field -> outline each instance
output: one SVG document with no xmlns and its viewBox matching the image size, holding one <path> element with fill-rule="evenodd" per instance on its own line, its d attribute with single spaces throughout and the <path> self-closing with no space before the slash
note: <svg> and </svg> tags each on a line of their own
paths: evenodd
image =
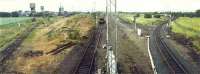
<svg viewBox="0 0 200 74">
<path fill-rule="evenodd" d="M 0 50 L 8 44 L 13 41 L 13 38 L 14 40 L 16 36 L 17 36 L 28 27 L 31 25 L 31 20 L 28 20 L 31 18 L 26 17 L 26 18 L 24 17 L 14 18 L 8 17 L 10 18 L 0 18 L 1 19 L 0 26 Z"/>
<path fill-rule="evenodd" d="M 153 25 L 151 24 L 156 25 L 157 25 L 164 21 L 165 21 L 165 17 L 157 18 L 144 18 L 144 14 L 140 14 L 140 17 L 137 17 L 136 23 L 140 24 L 141 25 Z M 136 15 L 134 14 L 128 13 L 124 14 L 126 13 L 120 13 L 119 16 L 121 19 L 129 23 L 133 24 L 133 20 L 135 19 L 132 17 Z"/>
<path fill-rule="evenodd" d="M 200 38 L 199 40 L 200 36 L 200 18 L 193 18 L 185 17 L 181 17 L 179 18 L 173 22 L 172 23 L 172 31 L 176 33 L 184 35 L 185 37 L 191 39 L 193 44 L 195 45 L 193 46 L 200 50 Z"/>
<path fill-rule="evenodd" d="M 48 21 L 44 19 L 42 20 L 47 22 L 45 23 L 40 25 L 29 35 L 18 49 L 21 49 L 15 53 L 12 60 L 11 58 L 7 63 L 7 70 L 10 71 L 14 71 L 19 73 L 30 74 L 48 74 L 55 73 L 56 71 L 59 67 L 60 62 L 62 62 L 65 56 L 71 51 L 74 46 L 75 45 L 70 46 L 71 47 L 64 48 L 61 46 L 68 46 L 67 44 L 70 43 L 74 43 L 76 44 L 80 42 L 83 36 L 87 36 L 87 34 L 92 27 L 93 27 L 95 23 L 93 19 L 90 15 L 84 14 L 78 14 L 66 18 L 62 17 L 58 18 L 54 21 L 51 23 L 46 23 L 50 21 Z M 59 53 L 53 54 L 56 52 L 50 52 L 53 50 L 60 50 Z M 34 52 L 41 52 L 39 56 L 38 54 Z"/>
<path fill-rule="evenodd" d="M 31 19 L 31 17 L 0 17 L 0 25 L 2 25 L 12 23 L 16 23 L 21 21 L 25 21 L 26 20 Z"/>
</svg>

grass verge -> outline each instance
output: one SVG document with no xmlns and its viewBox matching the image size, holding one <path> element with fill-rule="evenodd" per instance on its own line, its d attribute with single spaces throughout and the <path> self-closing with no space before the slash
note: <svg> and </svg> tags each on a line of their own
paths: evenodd
<svg viewBox="0 0 200 74">
<path fill-rule="evenodd" d="M 191 40 L 193 45 L 192 46 L 198 50 L 199 53 L 200 51 L 200 38 L 199 40 L 200 36 L 200 18 L 193 18 L 185 17 L 181 17 L 179 18 L 173 22 L 172 23 L 172 32 L 182 35 L 186 38 L 190 40 Z"/>
</svg>

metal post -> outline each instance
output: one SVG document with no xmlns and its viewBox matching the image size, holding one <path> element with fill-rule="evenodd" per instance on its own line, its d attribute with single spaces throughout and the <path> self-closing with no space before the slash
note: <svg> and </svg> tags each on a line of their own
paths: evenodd
<svg viewBox="0 0 200 74">
<path fill-rule="evenodd" d="M 107 34 L 106 32 L 107 36 L 106 34 L 106 40 L 107 42 L 105 43 L 108 43 L 108 1 L 106 0 L 106 20 L 107 32 L 106 30 Z"/>
<path fill-rule="evenodd" d="M 112 1 L 110 0 L 110 15 L 112 12 Z"/>
<path fill-rule="evenodd" d="M 134 22 L 135 28 L 134 26 L 135 30 L 137 29 L 136 22 L 136 16 L 134 16 Z"/>
<path fill-rule="evenodd" d="M 115 15 L 117 11 L 117 0 L 115 0 Z"/>
<path fill-rule="evenodd" d="M 171 15 L 169 15 L 169 28 L 171 24 Z"/>
<path fill-rule="evenodd" d="M 118 48 L 117 50 L 118 46 L 118 43 L 117 45 L 118 41 L 118 28 L 117 21 L 118 21 L 117 19 L 115 23 L 116 27 L 116 45 L 115 49 L 116 47 L 115 51 L 116 49 L 115 53 L 116 57 L 116 62 L 117 60 L 117 54 Z M 115 0 L 115 16 L 117 16 L 117 0 Z"/>
<path fill-rule="evenodd" d="M 147 44 L 148 52 L 150 59 L 151 64 L 154 74 L 158 74 L 157 73 L 153 59 L 151 54 L 150 47 L 150 36 L 146 36 L 147 38 Z"/>
<path fill-rule="evenodd" d="M 109 67 L 108 58 L 109 54 L 108 56 L 108 49 L 109 51 L 108 46 L 108 30 L 109 32 L 108 25 L 108 0 L 106 0 L 106 51 L 107 63 L 106 61 L 107 69 L 107 73 L 109 73 Z"/>
</svg>

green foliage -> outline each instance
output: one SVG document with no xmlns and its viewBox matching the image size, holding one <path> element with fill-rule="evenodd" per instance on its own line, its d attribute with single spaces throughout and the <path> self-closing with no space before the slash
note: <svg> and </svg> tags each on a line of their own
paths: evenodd
<svg viewBox="0 0 200 74">
<path fill-rule="evenodd" d="M 0 12 L 0 17 L 10 17 L 12 15 L 10 13 L 6 12 Z"/>
<path fill-rule="evenodd" d="M 20 14 L 16 11 L 12 12 L 11 11 L 11 16 L 14 17 L 18 17 L 19 15 Z"/>
<path fill-rule="evenodd" d="M 80 38 L 80 31 L 78 30 L 72 30 L 74 31 L 70 31 L 68 34 L 69 38 L 73 40 L 81 39 Z"/>
<path fill-rule="evenodd" d="M 160 18 L 161 16 L 162 15 L 157 14 L 153 16 L 156 18 Z"/>
<path fill-rule="evenodd" d="M 43 19 L 37 19 L 36 25 L 37 24 L 45 24 L 45 21 L 47 20 Z"/>
<path fill-rule="evenodd" d="M 200 17 L 200 10 L 197 10 L 196 12 L 196 16 Z"/>
<path fill-rule="evenodd" d="M 200 34 L 200 18 L 193 18 L 185 17 L 181 17 L 179 18 L 172 23 L 172 32 L 173 32 L 184 35 L 185 36 L 187 37 L 185 38 L 190 38 L 192 41 L 194 46 L 192 46 L 199 50 L 200 52 L 200 38 L 199 40 Z"/>
<path fill-rule="evenodd" d="M 152 14 L 144 14 L 144 18 L 152 18 Z"/>
<path fill-rule="evenodd" d="M 11 42 L 25 30 L 27 29 L 25 28 L 29 28 L 27 27 L 31 26 L 31 21 L 29 20 L 24 21 L 18 22 L 20 23 L 20 27 L 18 24 L 14 23 L 4 24 L 0 25 L 0 49 L 1 49 L 7 45 Z"/>
<path fill-rule="evenodd" d="M 175 22 L 171 23 L 173 24 L 172 27 L 172 31 L 174 32 L 183 34 L 187 36 L 188 37 L 195 37 L 199 35 L 200 29 L 199 30 L 200 26 L 200 18 L 193 18 L 185 17 L 182 17 L 178 18 Z"/>
<path fill-rule="evenodd" d="M 162 22 L 166 20 L 167 19 L 163 16 L 162 16 L 159 18 L 144 18 L 144 14 L 140 14 L 140 17 L 137 17 L 136 23 L 138 23 L 140 25 L 152 25 L 153 22 L 153 25 L 158 25 L 162 23 Z M 120 19 L 131 24 L 133 24 L 133 18 L 135 17 L 132 17 L 138 14 L 130 14 L 124 13 L 120 13 L 119 15 Z"/>
<path fill-rule="evenodd" d="M 140 17 L 140 14 L 139 13 L 134 16 L 136 17 Z"/>
</svg>

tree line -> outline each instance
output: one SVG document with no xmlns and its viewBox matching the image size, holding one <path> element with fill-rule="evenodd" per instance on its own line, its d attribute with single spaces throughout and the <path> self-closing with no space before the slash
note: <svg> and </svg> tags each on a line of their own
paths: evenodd
<svg viewBox="0 0 200 74">
<path fill-rule="evenodd" d="M 163 14 L 171 14 L 171 16 L 176 17 L 200 17 L 200 9 L 198 10 L 197 10 L 194 12 L 160 12 L 162 13 L 154 12 L 148 12 L 144 13 L 144 18 L 152 18 L 152 17 L 156 18 L 160 18 L 162 15 Z M 136 16 L 138 16 L 137 14 Z"/>
<path fill-rule="evenodd" d="M 19 16 L 19 12 L 15 11 L 13 12 L 0 12 L 0 17 L 18 17 Z"/>
</svg>

